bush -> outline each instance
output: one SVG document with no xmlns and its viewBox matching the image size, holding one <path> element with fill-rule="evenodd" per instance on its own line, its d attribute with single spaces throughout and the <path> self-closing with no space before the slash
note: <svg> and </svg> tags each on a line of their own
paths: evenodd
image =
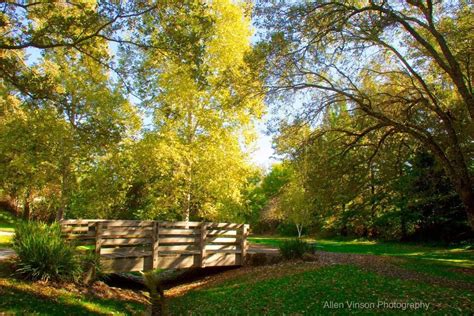
<svg viewBox="0 0 474 316">
<path fill-rule="evenodd" d="M 75 247 L 67 243 L 61 236 L 61 232 L 60 227 L 57 223 L 50 225 L 38 222 L 32 221 L 18 224 L 13 241 L 13 247 L 18 256 L 18 259 L 16 272 L 26 278 L 32 280 L 76 281 L 81 277 L 82 271 L 81 262 L 75 254 Z"/>
<path fill-rule="evenodd" d="M 295 239 L 289 240 L 283 242 L 280 246 L 280 252 L 284 259 L 302 259 L 305 253 L 313 253 L 315 249 L 314 245 L 307 242 L 301 239 Z"/>
</svg>

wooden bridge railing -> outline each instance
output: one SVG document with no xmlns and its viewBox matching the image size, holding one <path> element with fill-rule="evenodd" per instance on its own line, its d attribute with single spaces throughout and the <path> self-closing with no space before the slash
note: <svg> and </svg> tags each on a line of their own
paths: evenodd
<svg viewBox="0 0 474 316">
<path fill-rule="evenodd" d="M 65 238 L 73 240 L 82 245 L 95 245 L 95 251 L 100 257 L 103 272 L 116 272 L 143 271 L 160 268 L 180 268 L 243 265 L 247 250 L 248 224 L 201 222 L 169 222 L 126 220 L 62 220 L 61 225 Z"/>
</svg>

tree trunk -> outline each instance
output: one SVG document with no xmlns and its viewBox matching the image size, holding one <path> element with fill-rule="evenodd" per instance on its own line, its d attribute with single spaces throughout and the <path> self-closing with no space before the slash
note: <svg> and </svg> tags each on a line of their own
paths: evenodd
<svg viewBox="0 0 474 316">
<path fill-rule="evenodd" d="M 189 175 L 187 180 L 188 184 L 187 183 L 188 186 L 186 194 L 186 204 L 184 212 L 184 219 L 186 223 L 190 221 L 191 206 L 192 192 L 192 183 L 193 179 L 192 168 L 192 162 L 190 161 L 188 166 L 189 170 Z M 186 229 L 190 227 L 186 224 Z"/>
<path fill-rule="evenodd" d="M 298 238 L 301 238 L 302 234 L 303 225 L 301 224 L 296 224 L 296 226 L 298 234 Z"/>
<path fill-rule="evenodd" d="M 70 159 L 66 158 L 64 162 L 62 173 L 61 193 L 60 204 L 56 216 L 56 220 L 59 221 L 63 219 L 64 219 L 65 210 L 67 206 L 68 202 L 68 197 L 70 190 L 70 174 L 69 170 L 70 166 Z"/>
<path fill-rule="evenodd" d="M 375 183 L 375 177 L 372 165 L 371 163 L 369 167 L 370 173 L 370 179 L 371 199 L 371 203 L 370 218 L 371 222 L 370 225 L 370 229 L 367 229 L 366 236 L 364 237 L 373 237 L 374 233 L 376 229 L 374 224 L 375 220 L 376 210 L 377 205 L 376 202 L 376 192 Z"/>
<path fill-rule="evenodd" d="M 190 206 L 191 198 L 191 194 L 188 190 L 186 198 L 186 205 L 184 217 L 185 222 L 189 222 L 190 220 Z"/>
<path fill-rule="evenodd" d="M 407 223 L 405 214 L 405 210 L 401 210 L 400 217 L 401 235 L 401 241 L 406 241 L 408 236 L 407 227 Z"/>
<path fill-rule="evenodd" d="M 474 230 L 474 192 L 472 186 L 468 183 L 463 182 L 459 184 L 458 183 L 457 190 L 464 205 L 466 210 L 468 221 L 469 224 L 472 230 Z"/>
<path fill-rule="evenodd" d="M 29 220 L 30 218 L 31 213 L 30 202 L 30 195 L 31 195 L 30 191 L 28 191 L 25 196 L 24 200 L 23 211 L 23 217 L 25 220 Z"/>
</svg>

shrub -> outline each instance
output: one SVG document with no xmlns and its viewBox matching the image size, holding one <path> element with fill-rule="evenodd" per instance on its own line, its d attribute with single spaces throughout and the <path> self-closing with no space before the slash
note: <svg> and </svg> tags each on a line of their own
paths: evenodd
<svg viewBox="0 0 474 316">
<path fill-rule="evenodd" d="M 302 259 L 305 253 L 313 253 L 315 249 L 313 245 L 301 239 L 293 239 L 291 240 L 287 240 L 283 242 L 280 246 L 280 252 L 284 259 Z"/>
<path fill-rule="evenodd" d="M 81 262 L 75 254 L 75 247 L 67 243 L 61 236 L 61 232 L 60 227 L 57 223 L 50 225 L 38 222 L 32 221 L 18 224 L 13 241 L 13 247 L 18 256 L 18 259 L 16 272 L 26 278 L 32 280 L 43 280 L 66 281 L 71 280 L 76 281 L 81 277 L 82 271 Z"/>
</svg>

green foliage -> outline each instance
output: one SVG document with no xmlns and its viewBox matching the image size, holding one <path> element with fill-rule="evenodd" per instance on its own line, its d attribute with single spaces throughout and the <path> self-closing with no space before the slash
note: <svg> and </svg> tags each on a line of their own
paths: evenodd
<svg viewBox="0 0 474 316">
<path fill-rule="evenodd" d="M 79 259 L 76 255 L 74 246 L 67 243 L 61 236 L 61 230 L 59 224 L 55 223 L 51 225 L 38 222 L 31 221 L 29 222 L 21 223 L 16 229 L 13 241 L 13 249 L 17 252 L 18 258 L 16 272 L 20 275 L 31 280 L 45 280 L 64 281 L 69 280 L 78 281 L 81 276 L 83 270 Z"/>
<path fill-rule="evenodd" d="M 315 251 L 315 244 L 311 244 L 300 238 L 295 238 L 297 239 L 286 240 L 282 242 L 279 246 L 280 252 L 283 257 L 288 260 L 293 259 L 301 259 L 305 253 L 311 253 Z"/>
<path fill-rule="evenodd" d="M 0 231 L 6 231 L 13 232 L 17 222 L 17 218 L 10 213 L 6 211 L 4 211 L 0 209 Z"/>
</svg>

